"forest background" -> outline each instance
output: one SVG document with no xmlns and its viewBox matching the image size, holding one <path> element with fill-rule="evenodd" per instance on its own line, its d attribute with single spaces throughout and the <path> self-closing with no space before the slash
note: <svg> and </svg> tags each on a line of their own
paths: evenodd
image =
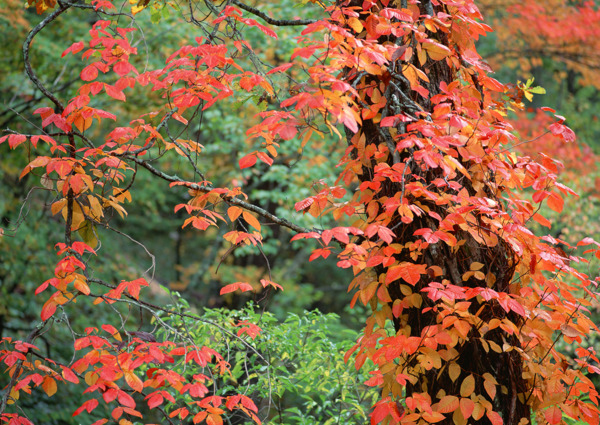
<svg viewBox="0 0 600 425">
<path fill-rule="evenodd" d="M 221 383 L 221 392 L 242 388 L 263 402 L 257 409 L 279 424 L 365 423 L 377 393 L 363 383 L 369 378 L 368 369 L 357 372 L 343 361 L 344 354 L 353 345 L 367 313 L 361 302 L 349 309 L 352 294 L 346 290 L 352 274 L 335 266 L 335 258 L 309 260 L 312 248 L 288 242 L 292 235 L 278 227 L 268 230 L 261 252 L 243 247 L 232 250 L 219 236 L 220 229 L 199 233 L 190 226 L 182 228 L 183 212 L 172 214 L 180 196 L 151 181 L 148 175 L 139 173 L 136 201 L 127 206 L 127 221 L 114 211 L 112 235 L 97 241 L 92 228 L 80 229 L 81 238 L 104 253 L 95 265 L 96 272 L 119 279 L 136 279 L 142 272 L 151 285 L 152 301 L 199 313 L 207 323 L 189 325 L 198 341 L 211 341 L 226 350 L 236 366 L 230 379 Z M 536 97 L 526 99 L 527 109 L 511 117 L 524 141 L 518 151 L 533 156 L 544 153 L 565 163 L 561 179 L 580 195 L 569 199 L 560 215 L 545 206 L 542 213 L 552 221 L 551 230 L 537 224 L 536 231 L 575 244 L 585 236 L 600 236 L 600 172 L 597 167 L 600 148 L 598 117 L 600 69 L 600 14 L 595 2 L 525 1 L 508 7 L 505 2 L 487 0 L 478 3 L 495 32 L 478 41 L 478 50 L 496 72 L 495 77 L 503 83 L 525 84 Z M 25 337 L 37 321 L 44 299 L 30 296 L 55 268 L 55 258 L 48 243 L 59 238 L 60 227 L 50 207 L 51 197 L 29 189 L 40 184 L 38 175 L 19 176 L 31 159 L 26 150 L 2 150 L 0 154 L 0 285 L 0 336 Z M 247 96 L 227 105 L 218 104 L 204 112 L 199 142 L 204 145 L 203 160 L 222 170 L 218 178 L 243 181 L 246 193 L 256 204 L 278 216 L 289 216 L 308 227 L 315 225 L 294 208 L 295 203 L 320 191 L 320 178 L 335 169 L 335 144 L 324 143 L 303 151 L 300 140 L 282 148 L 274 164 L 240 171 L 238 163 L 250 150 L 245 133 L 257 113 L 269 107 L 269 95 L 251 90 Z M 0 41 L 4 55 L 0 60 L 0 129 L 29 133 L 36 127 L 33 113 L 42 97 L 24 76 L 21 45 L 28 31 L 43 18 L 32 8 L 24 9 L 20 0 L 5 0 L 0 7 Z M 80 72 L 75 57 L 60 58 L 71 42 L 82 38 L 92 26 L 89 15 L 75 11 L 64 17 L 61 25 L 50 26 L 31 47 L 31 57 L 37 73 L 61 98 L 73 98 Z M 138 47 L 147 50 L 150 67 L 161 67 L 163 59 L 191 36 L 181 24 L 176 3 L 156 1 L 136 17 L 145 31 Z M 41 388 L 20 405 L 35 423 L 53 424 L 72 423 L 72 414 L 86 398 L 74 388 L 61 387 L 61 399 L 46 397 Z M 262 333 L 254 340 L 253 327 L 245 328 L 262 354 L 276 360 L 268 377 L 258 358 L 248 358 L 232 339 L 211 324 L 246 323 L 259 324 Z M 72 353 L 72 340 L 67 327 L 55 327 L 37 342 L 47 356 L 68 361 Z M 277 41 L 256 30 L 250 44 L 263 46 L 263 54 L 270 59 L 288 58 L 297 44 L 282 28 Z M 267 269 L 285 290 L 219 294 L 224 286 L 236 281 L 259 281 Z M 562 142 L 544 129 L 553 121 L 537 108 L 542 105 L 557 109 L 577 135 L 577 142 Z M 320 4 L 285 0 L 272 2 L 268 10 L 274 15 L 318 17 Z M 90 309 L 73 318 L 73 322 L 104 324 L 109 310 Z M 127 317 L 131 329 L 152 333 L 150 317 Z M 148 100 L 140 96 L 122 104 L 123 111 L 135 115 L 137 104 L 145 112 Z M 181 159 L 166 155 L 156 160 L 161 166 L 178 172 Z M 596 305 L 592 310 L 595 322 L 600 324 L 600 311 Z M 590 334 L 588 345 L 600 344 L 600 338 Z M 6 385 L 6 376 L 1 376 L 0 387 Z M 558 347 L 568 353 L 571 346 Z M 98 418 L 107 414 L 95 411 Z"/>
</svg>

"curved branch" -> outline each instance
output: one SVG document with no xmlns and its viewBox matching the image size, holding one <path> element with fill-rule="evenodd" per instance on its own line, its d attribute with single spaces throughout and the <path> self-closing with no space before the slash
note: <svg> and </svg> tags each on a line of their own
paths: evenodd
<svg viewBox="0 0 600 425">
<path fill-rule="evenodd" d="M 34 37 L 45 27 L 68 9 L 70 7 L 61 4 L 58 9 L 53 12 L 32 29 L 28 34 L 22 47 L 25 70 L 29 78 L 36 87 L 49 99 L 56 105 L 58 112 L 62 113 L 64 107 L 60 100 L 45 87 L 34 72 L 31 65 L 29 57 L 29 50 Z"/>
<path fill-rule="evenodd" d="M 269 24 L 276 26 L 299 26 L 311 24 L 317 22 L 316 20 L 307 19 L 303 20 L 280 20 L 274 19 L 257 9 L 247 5 L 243 3 L 238 0 L 231 0 L 231 3 L 236 5 L 242 9 L 252 14 L 261 18 Z"/>
<path fill-rule="evenodd" d="M 224 201 L 231 205 L 235 205 L 250 211 L 254 212 L 273 223 L 289 229 L 299 233 L 307 233 L 315 231 L 315 229 L 308 229 L 290 222 L 290 221 L 278 217 L 264 209 L 252 204 L 237 198 L 222 196 Z M 200 185 L 186 181 L 176 176 L 169 175 L 155 168 L 145 161 L 138 159 L 140 158 L 125 155 L 130 159 L 139 165 L 145 168 L 153 174 L 167 181 L 174 183 L 184 183 L 186 187 L 193 189 L 207 192 L 214 189 L 211 185 Z"/>
</svg>

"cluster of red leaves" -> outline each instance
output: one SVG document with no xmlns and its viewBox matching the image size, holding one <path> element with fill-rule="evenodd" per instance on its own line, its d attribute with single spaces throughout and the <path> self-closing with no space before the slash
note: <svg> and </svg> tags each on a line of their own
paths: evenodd
<svg viewBox="0 0 600 425">
<path fill-rule="evenodd" d="M 598 425 L 597 392 L 584 372 L 597 372 L 595 351 L 579 347 L 573 362 L 554 348 L 558 339 L 577 344 L 596 327 L 586 315 L 598 283 L 574 267 L 587 259 L 565 253 L 560 246 L 576 250 L 561 239 L 535 236 L 527 227 L 530 219 L 551 226 L 538 211 L 542 202 L 559 212 L 571 190 L 556 180 L 560 164 L 550 157 L 517 156 L 510 148 L 520 143 L 505 118 L 508 108 L 522 106 L 508 88 L 488 75 L 489 68 L 476 51 L 473 41 L 490 30 L 472 1 L 441 0 L 426 2 L 438 12 L 424 13 L 415 1 L 400 9 L 389 1 L 365 1 L 359 6 L 341 4 L 327 8 L 328 18 L 305 26 L 290 62 L 272 69 L 272 73 L 298 68 L 310 76 L 303 88 L 280 103 L 280 110 L 263 111 L 247 134 L 249 141 L 261 140 L 261 148 L 240 159 L 240 168 L 252 167 L 259 159 L 270 166 L 281 142 L 300 136 L 304 147 L 322 121 L 332 134 L 342 138 L 337 125 L 345 126 L 348 143 L 335 187 L 324 186 L 317 194 L 296 204 L 297 211 L 354 220 L 353 225 L 300 233 L 294 239 L 313 238 L 322 243 L 310 260 L 338 251 L 339 267 L 353 269 L 354 300 L 373 307 L 362 336 L 346 358 L 353 356 L 358 369 L 369 359 L 378 367 L 367 385 L 381 387 L 382 397 L 373 410 L 371 423 L 433 423 L 449 419 L 460 425 L 486 417 L 494 425 L 503 423 L 492 402 L 503 390 L 496 377 L 465 372 L 457 360 L 462 347 L 476 337 L 486 353 L 515 352 L 521 360 L 529 394 L 520 394 L 528 405 L 551 425 L 559 423 L 564 416 Z M 237 38 L 230 46 L 197 38 L 194 44 L 182 46 L 167 59 L 165 67 L 140 73 L 130 61 L 138 53 L 126 36 L 132 30 L 116 27 L 104 20 L 93 25 L 88 41 L 78 41 L 65 51 L 93 61 L 82 69 L 79 94 L 63 108 L 38 108 L 44 130 L 56 126 L 58 136 L 14 134 L 0 138 L 13 149 L 29 140 L 35 150 L 39 139 L 50 145 L 51 156 L 37 156 L 22 173 L 43 169 L 42 184 L 64 196 L 52 205 L 52 213 L 63 215 L 68 231 L 93 228 L 81 236 L 89 245 L 74 243 L 62 246 L 54 277 L 40 286 L 38 293 L 53 285 L 57 290 L 42 309 L 42 320 L 50 320 L 57 308 L 82 296 L 94 296 L 98 303 L 137 300 L 145 279 L 122 283 L 103 294 L 92 294 L 82 256 L 95 239 L 93 225 L 101 224 L 106 208 L 126 215 L 122 204 L 132 196 L 123 182 L 127 171 L 140 166 L 173 184 L 187 186 L 191 200 L 176 207 L 191 215 L 183 224 L 202 230 L 225 221 L 223 204 L 230 221 L 244 220 L 246 231 L 230 231 L 223 237 L 235 246 L 261 244 L 261 225 L 254 213 L 281 224 L 290 224 L 246 204 L 240 188 L 213 188 L 208 181 L 185 181 L 158 171 L 144 157 L 158 142 L 185 158 L 202 147 L 190 140 L 164 140 L 160 125 L 172 118 L 187 125 L 187 116 L 243 91 L 275 92 L 267 74 L 243 69 L 234 56 L 251 45 Z M 174 401 L 173 391 L 191 396 L 188 404 L 171 410 L 168 416 L 219 425 L 226 410 L 240 409 L 258 423 L 256 405 L 242 394 L 223 397 L 208 394 L 208 376 L 198 372 L 190 381 L 167 366 L 179 363 L 206 367 L 211 364 L 224 374 L 229 366 L 214 349 L 132 336 L 125 343 L 115 326 L 101 326 L 108 338 L 92 327 L 74 344 L 81 357 L 67 368 L 48 359 L 31 364 L 24 354 L 34 347 L 6 339 L 0 355 L 14 381 L 10 397 L 39 385 L 51 396 L 56 390 L 56 381 L 86 381 L 86 393 L 98 393 L 74 413 L 93 412 L 101 399 L 107 404 L 115 403 L 112 419 L 141 416 L 132 394 L 142 394 L 152 409 Z M 117 101 L 127 102 L 125 91 L 146 85 L 166 98 L 161 121 L 155 126 L 141 117 L 111 131 L 98 147 L 85 136 L 93 121 L 116 116 L 89 105 L 100 92 Z M 483 249 L 507 246 L 515 255 L 515 276 L 506 288 L 494 288 L 496 277 L 473 253 L 459 282 L 450 280 L 443 264 L 427 264 L 425 253 L 443 249 L 456 255 L 469 239 Z M 273 31 L 227 5 L 212 23 L 255 27 L 274 38 Z M 386 323 L 402 323 L 411 308 L 436 318 L 416 336 L 407 326 L 390 334 Z M 449 377 L 457 392 L 431 394 L 416 387 L 431 370 Z M 548 126 L 551 133 L 568 143 L 574 136 L 559 117 Z M 437 63 L 452 71 L 453 79 L 431 86 Z M 600 258 L 600 244 L 587 238 L 578 245 Z M 254 324 L 240 323 L 239 335 L 256 336 L 260 329 Z M 483 318 L 472 306 L 493 306 L 500 315 Z M 251 284 L 238 282 L 223 288 L 222 293 L 251 290 Z M 501 346 L 491 337 L 501 332 L 512 337 Z M 55 7 L 53 1 L 37 0 L 38 9 Z M 23 418 L 3 414 L 2 420 L 18 424 Z M 346 202 L 343 185 L 357 188 Z M 277 283 L 262 279 L 262 287 L 282 288 Z M 113 7 L 109 1 L 96 1 L 96 7 Z M 523 198 L 524 190 L 532 193 L 532 202 Z M 388 113 L 402 103 L 403 112 Z M 402 402 L 407 387 L 414 388 Z M 428 223 L 414 230 L 413 223 Z M 390 287 L 402 292 L 392 296 Z"/>
<path fill-rule="evenodd" d="M 178 346 L 171 342 L 158 343 L 151 334 L 131 333 L 129 343 L 124 342 L 118 330 L 110 325 L 102 325 L 102 331 L 109 336 L 100 336 L 98 328 L 86 328 L 87 336 L 77 339 L 74 345 L 75 350 L 82 353 L 81 357 L 69 367 L 47 358 L 30 363 L 25 355 L 32 350 L 39 350 L 34 345 L 5 338 L 0 351 L 0 359 L 7 367 L 9 377 L 18 377 L 18 381 L 11 391 L 11 398 L 18 401 L 20 392 L 31 393 L 32 388 L 40 386 L 48 396 L 55 395 L 58 382 L 78 384 L 82 378 L 86 385 L 85 394 L 97 394 L 96 398 L 85 401 L 72 415 L 77 416 L 85 411 L 90 413 L 98 407 L 100 398 L 107 405 L 114 404 L 111 415 L 113 420 L 123 424 L 121 418 L 130 417 L 143 418 L 132 395 L 142 394 L 149 408 L 178 407 L 171 409 L 169 416 L 184 419 L 189 416 L 194 424 L 204 421 L 208 424 L 219 425 L 223 423 L 222 416 L 225 411 L 241 410 L 258 423 L 261 423 L 256 416 L 257 408 L 251 399 L 243 395 L 236 395 L 224 397 L 211 395 L 207 385 L 211 382 L 211 378 L 201 373 L 196 373 L 190 378 L 176 372 L 167 365 L 178 363 L 195 365 L 205 369 L 211 362 L 221 375 L 228 372 L 230 366 L 218 353 L 208 347 L 188 346 Z M 5 415 L 2 420 L 12 424 L 21 423 L 32 424 L 27 419 L 13 415 Z M 187 394 L 191 400 L 184 406 L 179 407 L 173 395 L 173 391 L 181 395 Z M 95 424 L 105 424 L 110 419 L 100 419 Z"/>
<path fill-rule="evenodd" d="M 598 86 L 597 70 L 600 65 L 600 56 L 596 53 L 600 47 L 600 10 L 594 1 L 582 1 L 572 2 L 561 0 L 549 0 L 541 2 L 533 0 L 527 0 L 511 4 L 495 0 L 480 0 L 479 4 L 485 15 L 492 22 L 497 33 L 499 50 L 493 59 L 494 62 L 501 61 L 505 64 L 509 61 L 527 71 L 533 66 L 540 65 L 543 57 L 550 57 L 556 61 L 562 62 L 582 76 L 580 84 Z"/>
</svg>

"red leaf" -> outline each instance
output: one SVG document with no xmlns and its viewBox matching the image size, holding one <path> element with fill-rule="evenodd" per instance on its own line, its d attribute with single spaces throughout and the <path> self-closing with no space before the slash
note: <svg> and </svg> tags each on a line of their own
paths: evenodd
<svg viewBox="0 0 600 425">
<path fill-rule="evenodd" d="M 296 203 L 295 206 L 295 210 L 299 212 L 305 210 L 313 204 L 315 200 L 312 196 Z"/>
<path fill-rule="evenodd" d="M 118 395 L 117 397 L 120 404 L 126 407 L 127 407 L 134 409 L 136 405 L 134 400 L 130 395 L 125 392 L 121 390 L 118 390 Z"/>
<path fill-rule="evenodd" d="M 71 382 L 75 384 L 79 383 L 79 379 L 71 369 L 64 366 L 61 366 L 62 370 L 62 375 L 65 380 Z"/>
<path fill-rule="evenodd" d="M 294 138 L 296 136 L 297 132 L 297 127 L 293 125 L 285 125 L 280 128 L 278 132 L 282 139 L 286 140 L 290 140 Z"/>
<path fill-rule="evenodd" d="M 163 396 L 162 396 L 160 391 L 157 391 L 153 393 L 148 397 L 148 405 L 151 409 L 156 407 L 162 404 L 164 400 Z"/>
<path fill-rule="evenodd" d="M 256 164 L 257 161 L 256 152 L 255 152 L 245 156 L 239 160 L 239 165 L 241 169 L 245 169 L 246 168 L 251 167 Z"/>
<path fill-rule="evenodd" d="M 44 322 L 45 321 L 52 317 L 55 312 L 57 308 L 57 304 L 54 298 L 54 296 L 53 296 L 48 300 L 47 300 L 43 307 L 41 311 L 41 318 Z"/>
<path fill-rule="evenodd" d="M 76 416 L 78 415 L 85 410 L 89 413 L 95 409 L 98 405 L 99 404 L 98 400 L 94 399 L 92 399 L 85 402 L 74 412 L 72 416 Z"/>
<path fill-rule="evenodd" d="M 118 61 L 113 67 L 113 71 L 118 74 L 118 75 L 123 76 L 127 74 L 132 71 L 135 71 L 135 68 L 129 62 L 125 61 Z"/>
<path fill-rule="evenodd" d="M 126 97 L 122 90 L 118 90 L 117 88 L 108 84 L 104 84 L 104 88 L 107 94 L 111 97 L 118 100 L 125 101 L 126 101 Z"/>
<path fill-rule="evenodd" d="M 256 153 L 257 157 L 263 162 L 270 166 L 271 165 L 273 164 L 273 159 L 266 154 L 267 153 L 261 152 L 260 151 Z"/>
<path fill-rule="evenodd" d="M 486 415 L 493 425 L 503 425 L 503 421 L 501 417 L 498 412 L 492 411 L 488 411 L 486 414 Z"/>
<path fill-rule="evenodd" d="M 81 71 L 80 78 L 85 81 L 91 81 L 97 78 L 98 76 L 98 70 L 94 64 L 90 64 Z"/>
<path fill-rule="evenodd" d="M 249 284 L 245 282 L 238 282 L 227 285 L 221 289 L 220 294 L 221 295 L 228 294 L 226 293 L 234 292 L 238 290 L 242 292 L 252 291 L 253 287 Z"/>
<path fill-rule="evenodd" d="M 62 53 L 61 57 L 65 56 L 69 53 L 75 54 L 82 50 L 84 47 L 84 43 L 81 41 L 74 43 Z"/>
<path fill-rule="evenodd" d="M 278 72 L 284 72 L 292 66 L 293 66 L 293 63 L 286 63 L 288 64 L 281 65 L 272 69 L 265 74 L 270 75 L 275 73 Z"/>
</svg>

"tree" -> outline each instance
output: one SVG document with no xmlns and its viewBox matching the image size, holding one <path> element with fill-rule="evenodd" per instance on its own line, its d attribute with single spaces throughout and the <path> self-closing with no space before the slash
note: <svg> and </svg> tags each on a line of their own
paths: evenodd
<svg viewBox="0 0 600 425">
<path fill-rule="evenodd" d="M 9 379 L 0 407 L 4 422 L 29 423 L 17 405 L 20 395 L 40 386 L 49 397 L 57 392 L 57 382 L 81 383 L 90 397 L 74 413 L 95 412 L 101 402 L 110 406 L 113 421 L 145 420 L 141 405 L 160 411 L 165 421 L 219 424 L 234 411 L 257 423 L 270 420 L 245 393 L 219 393 L 213 385 L 230 371 L 231 363 L 210 345 L 200 345 L 184 324 L 186 320 L 205 321 L 201 316 L 152 303 L 141 297 L 151 275 L 113 282 L 94 269 L 108 231 L 118 231 L 113 215 L 126 220 L 125 203 L 136 198 L 141 172 L 153 178 L 156 192 L 165 181 L 184 199 L 174 209 L 188 214 L 181 225 L 203 231 L 230 226 L 223 236 L 232 249 L 261 249 L 265 222 L 291 230 L 292 240 L 315 239 L 319 245 L 309 260 L 337 254 L 339 267 L 352 270 L 353 305 L 358 302 L 372 308 L 361 337 L 346 356 L 360 369 L 368 360 L 375 368 L 367 384 L 382 391 L 371 415 L 371 423 L 440 423 L 523 424 L 531 422 L 558 424 L 566 417 L 598 425 L 597 391 L 586 374 L 599 372 L 595 350 L 578 346 L 573 361 L 555 349 L 558 340 L 577 345 L 596 328 L 587 311 L 596 296 L 597 279 L 574 268 L 589 261 L 575 253 L 600 258 L 600 244 L 587 237 L 573 247 L 555 236 L 536 236 L 528 227 L 532 220 L 549 227 L 551 223 L 537 211 L 543 203 L 559 213 L 571 189 L 557 181 L 559 161 L 543 155 L 540 162 L 512 151 L 520 143 L 505 115 L 537 91 L 529 83 L 507 87 L 489 75 L 491 70 L 476 51 L 475 41 L 489 31 L 473 1 L 446 0 L 315 3 L 306 7 L 321 20 L 275 17 L 238 0 L 216 3 L 144 1 L 128 6 L 108 0 L 91 0 L 91 4 L 49 0 L 28 0 L 44 17 L 28 34 L 22 47 L 28 80 L 48 101 L 34 112 L 42 126 L 31 133 L 9 129 L 0 142 L 32 153 L 20 176 L 38 175 L 42 190 L 52 194 L 51 212 L 61 220 L 65 235 L 56 244 L 59 258 L 52 277 L 39 285 L 35 294 L 45 297 L 40 320 L 24 342 L 4 337 L 1 359 L 7 366 Z M 295 209 L 316 220 L 286 218 L 256 205 L 242 191 L 253 170 L 272 165 L 283 151 L 318 149 L 325 145 L 340 153 L 336 183 L 320 182 L 315 195 L 297 201 Z M 74 8 L 91 15 L 89 35 L 72 43 L 63 53 L 82 60 L 77 93 L 67 100 L 50 90 L 33 69 L 29 53 L 35 37 Z M 228 182 L 202 156 L 203 111 L 228 107 L 251 96 L 268 105 L 246 131 L 248 148 L 238 162 L 241 172 Z M 163 66 L 150 67 L 139 54 L 142 16 L 149 13 L 156 22 L 165 11 L 177 11 L 200 36 L 173 47 Z M 34 344 L 40 335 L 63 322 L 71 329 L 76 356 L 66 364 L 40 354 Z M 261 328 L 245 321 L 234 324 L 210 323 L 263 360 L 253 341 Z M 268 268 L 266 275 L 229 283 L 220 293 L 283 290 Z M 115 319 L 78 330 L 68 326 L 76 310 L 99 308 L 113 310 Z M 287 34 L 300 28 L 294 53 L 285 61 L 267 49 L 279 40 L 274 27 Z M 544 108 L 553 118 L 548 131 L 568 143 L 575 136 L 553 109 Z M 156 332 L 133 330 L 130 311 L 149 316 Z M 143 99 L 149 109 L 133 116 L 128 106 L 132 98 Z M 326 216 L 340 222 L 324 228 Z"/>
</svg>

